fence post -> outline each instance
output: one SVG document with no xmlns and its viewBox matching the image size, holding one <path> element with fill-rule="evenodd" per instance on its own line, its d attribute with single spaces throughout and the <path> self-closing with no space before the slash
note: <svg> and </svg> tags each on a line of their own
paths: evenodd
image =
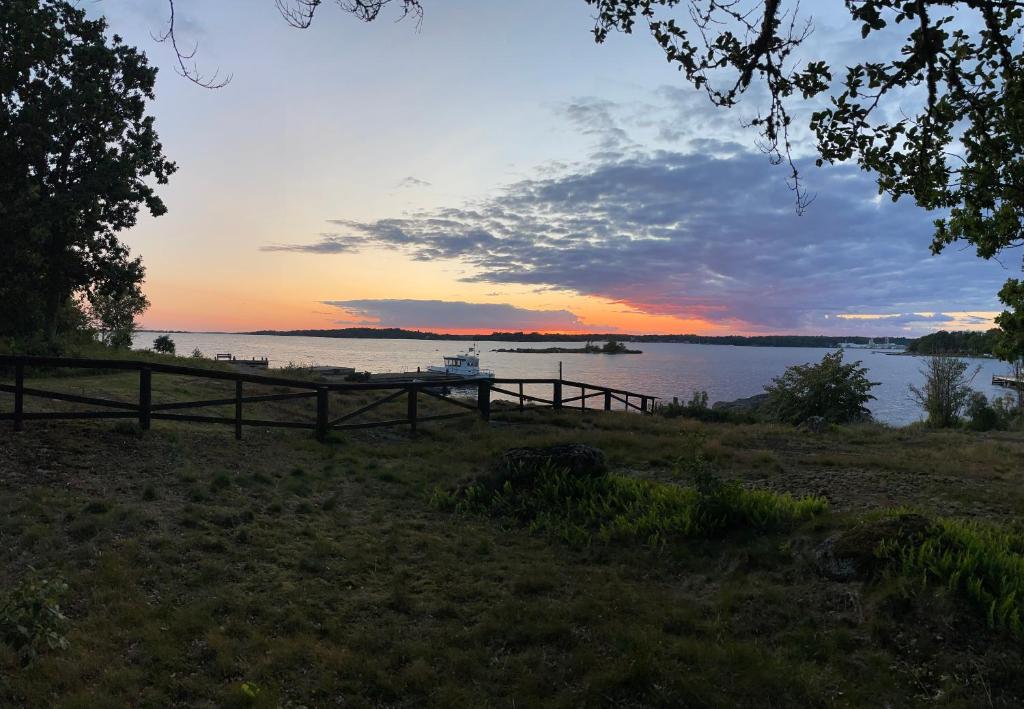
<svg viewBox="0 0 1024 709">
<path fill-rule="evenodd" d="M 14 416 L 13 422 L 14 431 L 23 431 L 23 426 L 24 372 L 24 364 L 15 364 L 15 371 Z"/>
<path fill-rule="evenodd" d="M 141 430 L 149 430 L 151 423 L 151 406 L 152 402 L 151 379 L 152 370 L 148 367 L 140 367 L 139 392 L 139 405 L 138 420 Z"/>
<path fill-rule="evenodd" d="M 485 421 L 490 421 L 490 405 L 491 383 L 488 381 L 481 381 L 478 385 L 478 406 L 481 418 Z"/>
<path fill-rule="evenodd" d="M 525 410 L 524 387 L 523 382 L 519 381 L 519 411 L 522 412 Z"/>
<path fill-rule="evenodd" d="M 604 411 L 611 411 L 612 404 L 611 391 L 605 391 L 604 396 Z"/>
<path fill-rule="evenodd" d="M 561 409 L 562 405 L 562 384 L 561 380 L 556 380 L 553 385 L 553 408 L 557 409 Z"/>
<path fill-rule="evenodd" d="M 408 388 L 407 416 L 412 432 L 415 433 L 417 428 L 417 387 L 413 385 Z"/>
<path fill-rule="evenodd" d="M 648 397 L 644 396 L 641 399 L 641 414 L 645 414 L 648 413 Z"/>
<path fill-rule="evenodd" d="M 317 404 L 316 435 L 318 441 L 322 442 L 326 441 L 329 414 L 328 409 L 328 389 L 325 387 L 317 387 Z"/>
<path fill-rule="evenodd" d="M 236 440 L 241 440 L 242 436 L 242 400 L 243 384 L 241 380 L 237 380 L 235 383 L 235 436 Z"/>
<path fill-rule="evenodd" d="M 581 411 L 586 411 L 586 387 L 581 386 L 581 396 L 580 405 Z"/>
</svg>

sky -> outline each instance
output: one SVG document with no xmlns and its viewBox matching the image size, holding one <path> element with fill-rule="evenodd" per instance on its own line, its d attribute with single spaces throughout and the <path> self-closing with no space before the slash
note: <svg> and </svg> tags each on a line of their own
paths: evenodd
<svg viewBox="0 0 1024 709">
<path fill-rule="evenodd" d="M 106 15 L 113 31 L 143 49 L 160 71 L 151 108 L 167 155 L 179 169 L 159 191 L 170 211 L 156 220 L 145 215 L 122 238 L 147 264 L 146 291 L 153 305 L 141 321 L 149 329 L 232 331 L 377 326 L 457 332 L 526 331 L 655 333 L 914 335 L 935 330 L 989 327 L 999 305 L 995 295 L 1013 265 L 979 260 L 972 251 L 952 247 L 940 256 L 929 255 L 933 214 L 879 197 L 871 176 L 848 164 L 815 169 L 806 135 L 797 134 L 796 154 L 813 204 L 799 216 L 782 167 L 770 164 L 743 123 L 757 113 L 760 95 L 731 111 L 716 109 L 681 79 L 646 32 L 593 43 L 591 9 L 581 0 L 425 0 L 421 23 L 388 12 L 366 25 L 326 2 L 309 30 L 289 28 L 271 0 L 177 0 L 178 33 L 204 73 L 232 77 L 224 89 L 204 90 L 176 75 L 172 48 L 153 39 L 167 23 L 166 0 L 82 0 L 90 15 Z M 857 29 L 822 4 L 806 51 L 840 62 L 888 47 L 861 43 Z"/>
</svg>

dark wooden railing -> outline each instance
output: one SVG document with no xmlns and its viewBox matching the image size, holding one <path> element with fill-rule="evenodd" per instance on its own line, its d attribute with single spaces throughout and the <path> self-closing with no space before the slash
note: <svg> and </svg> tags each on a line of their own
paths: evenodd
<svg viewBox="0 0 1024 709">
<path fill-rule="evenodd" d="M 613 410 L 612 401 L 620 402 L 624 410 L 650 414 L 655 397 L 603 386 L 557 379 L 461 378 L 379 382 L 349 382 L 328 384 L 304 380 L 140 361 L 0 355 L 0 369 L 14 370 L 14 384 L 0 384 L 0 392 L 12 393 L 14 397 L 13 412 L 0 414 L 0 420 L 13 420 L 14 431 L 21 431 L 26 420 L 122 418 L 137 420 L 141 429 L 148 430 L 153 420 L 162 420 L 233 425 L 236 438 L 241 438 L 243 426 L 299 428 L 313 430 L 322 442 L 330 431 L 408 425 L 413 432 L 420 423 L 473 415 L 489 421 L 492 413 L 491 393 L 509 395 L 519 411 L 537 407 L 566 408 L 578 402 L 578 408 L 588 410 L 587 400 L 603 396 L 603 410 Z M 65 368 L 110 371 L 138 371 L 139 377 L 137 401 L 129 402 L 25 387 L 25 368 Z M 152 381 L 154 373 L 234 382 L 234 397 L 154 403 Z M 308 399 L 316 399 L 315 419 L 298 421 L 245 418 L 242 411 L 245 404 Z M 330 393 L 353 393 L 371 391 L 389 392 L 377 399 L 332 419 L 330 410 Z M 23 409 L 26 396 L 97 407 L 102 410 L 27 412 Z M 405 396 L 405 417 L 381 420 L 356 420 L 371 411 Z M 442 401 L 463 411 L 426 415 L 419 415 L 420 395 Z M 181 411 L 231 405 L 235 407 L 233 416 L 200 415 Z M 298 390 L 268 394 L 244 395 L 244 384 L 271 386 Z M 551 386 L 551 399 L 526 393 L 524 386 Z M 451 388 L 475 389 L 476 401 L 451 397 Z M 579 395 L 563 397 L 564 388 L 579 388 Z"/>
</svg>

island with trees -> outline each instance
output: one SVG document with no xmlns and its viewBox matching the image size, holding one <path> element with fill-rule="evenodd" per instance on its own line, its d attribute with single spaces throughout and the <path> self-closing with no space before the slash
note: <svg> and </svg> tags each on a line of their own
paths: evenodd
<svg viewBox="0 0 1024 709">
<path fill-rule="evenodd" d="M 513 353 L 558 354 L 603 354 L 608 355 L 631 354 L 642 354 L 642 350 L 628 349 L 625 344 L 616 340 L 610 340 L 602 346 L 596 345 L 589 341 L 581 348 L 552 347 L 546 348 L 525 348 L 495 349 L 494 352 Z"/>
</svg>

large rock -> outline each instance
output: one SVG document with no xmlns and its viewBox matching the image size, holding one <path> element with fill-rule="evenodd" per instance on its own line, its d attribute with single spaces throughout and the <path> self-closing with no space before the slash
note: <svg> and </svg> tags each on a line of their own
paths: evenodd
<svg viewBox="0 0 1024 709">
<path fill-rule="evenodd" d="M 469 485 L 481 485 L 492 490 L 500 490 L 509 481 L 515 489 L 522 490 L 532 487 L 539 472 L 549 466 L 565 470 L 574 475 L 592 477 L 599 477 L 607 474 L 607 466 L 604 453 L 600 449 L 582 444 L 562 444 L 546 447 L 525 447 L 509 449 L 496 461 L 491 470 L 458 486 L 464 488 Z"/>
<path fill-rule="evenodd" d="M 718 411 L 745 414 L 754 414 L 759 412 L 767 405 L 769 398 L 768 393 L 764 393 L 745 398 L 741 398 L 731 401 L 722 401 L 716 402 L 712 405 L 712 409 Z"/>
<path fill-rule="evenodd" d="M 838 580 L 866 579 L 874 575 L 884 562 L 876 556 L 876 551 L 883 540 L 892 540 L 902 543 L 912 542 L 921 538 L 931 524 L 925 516 L 911 513 L 905 513 L 881 519 L 863 522 L 850 529 L 827 539 L 815 549 L 815 560 L 819 570 L 823 575 Z"/>
</svg>

